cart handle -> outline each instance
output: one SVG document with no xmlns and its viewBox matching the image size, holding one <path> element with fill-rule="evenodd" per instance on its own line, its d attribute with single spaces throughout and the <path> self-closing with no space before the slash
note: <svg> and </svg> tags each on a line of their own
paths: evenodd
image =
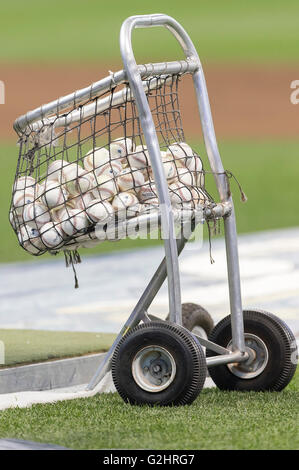
<svg viewBox="0 0 299 470">
<path fill-rule="evenodd" d="M 159 26 L 163 26 L 171 32 L 177 40 L 182 48 L 186 56 L 187 62 L 191 64 L 195 69 L 192 73 L 200 117 L 203 135 L 210 165 L 214 176 L 221 202 L 226 202 L 229 198 L 229 194 L 228 187 L 217 143 L 206 84 L 202 66 L 198 54 L 192 41 L 183 27 L 173 18 L 164 14 L 154 14 L 150 15 L 142 15 L 129 17 L 123 22 L 120 33 L 120 48 L 125 70 L 129 79 L 131 86 L 139 81 L 140 76 L 133 52 L 131 37 L 134 28 L 145 28 Z"/>
<path fill-rule="evenodd" d="M 132 48 L 131 38 L 133 28 L 146 28 L 150 27 L 163 26 L 171 32 L 180 44 L 187 58 L 192 61 L 195 60 L 200 66 L 200 61 L 196 50 L 189 36 L 181 25 L 173 18 L 164 14 L 155 14 L 151 15 L 142 15 L 129 17 L 123 23 L 120 34 L 120 48 L 124 64 L 130 63 L 135 65 L 135 60 Z"/>
</svg>

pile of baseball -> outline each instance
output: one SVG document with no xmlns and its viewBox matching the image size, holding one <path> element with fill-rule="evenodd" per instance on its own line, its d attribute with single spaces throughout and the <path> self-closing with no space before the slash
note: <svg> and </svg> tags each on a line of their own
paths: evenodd
<svg viewBox="0 0 299 470">
<path fill-rule="evenodd" d="M 105 224 L 114 217 L 118 221 L 133 217 L 159 205 L 157 193 L 147 148 L 143 145 L 135 146 L 129 138 L 112 141 L 108 147 L 95 148 L 88 152 L 79 163 L 70 162 L 63 160 L 53 160 L 49 162 L 46 174 L 38 182 L 31 176 L 21 176 L 14 182 L 12 207 L 10 213 L 10 221 L 18 236 L 20 244 L 32 254 L 39 254 L 46 251 L 56 251 L 75 242 L 80 246 L 87 247 L 100 242 L 98 238 L 90 236 L 86 238 L 86 232 L 93 233 L 88 229 L 98 223 Z M 200 189 L 203 185 L 202 162 L 187 143 L 174 143 L 161 153 L 163 166 L 168 184 L 172 207 L 193 208 L 205 202 L 204 192 Z"/>
</svg>

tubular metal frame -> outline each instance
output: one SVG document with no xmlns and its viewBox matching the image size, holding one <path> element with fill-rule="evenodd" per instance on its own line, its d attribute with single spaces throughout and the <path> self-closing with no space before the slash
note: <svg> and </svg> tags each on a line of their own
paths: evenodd
<svg viewBox="0 0 299 470">
<path fill-rule="evenodd" d="M 32 111 L 16 120 L 14 128 L 19 135 L 26 134 L 26 128 L 31 131 L 39 129 L 40 125 L 47 125 L 53 123 L 48 116 L 64 111 L 71 106 L 76 107 L 88 99 L 97 98 L 119 84 L 129 82 L 132 95 L 134 96 L 150 159 L 159 198 L 161 214 L 161 226 L 164 239 L 165 256 L 128 319 L 108 352 L 104 361 L 95 373 L 88 386 L 88 390 L 93 390 L 109 369 L 114 350 L 123 335 L 141 321 L 149 321 L 147 310 L 167 277 L 168 283 L 170 321 L 182 324 L 181 307 L 181 295 L 178 257 L 188 239 L 184 231 L 178 241 L 175 232 L 174 216 L 171 207 L 166 179 L 163 169 L 158 139 L 142 80 L 151 76 L 160 77 L 173 74 L 186 73 L 192 74 L 197 100 L 203 135 L 210 166 L 213 173 L 220 199 L 219 210 L 224 219 L 228 279 L 232 334 L 232 347 L 230 351 L 197 336 L 200 343 L 219 355 L 207 359 L 208 366 L 245 361 L 248 356 L 245 346 L 238 253 L 236 223 L 233 202 L 228 190 L 228 186 L 216 139 L 205 79 L 199 56 L 188 34 L 176 20 L 164 14 L 131 16 L 122 23 L 120 34 L 120 49 L 125 70 L 117 72 L 102 80 Z M 131 35 L 135 28 L 145 28 L 163 25 L 173 34 L 184 51 L 186 60 L 142 65 L 137 66 L 132 47 Z M 190 230 L 190 236 L 195 227 L 194 223 Z"/>
</svg>

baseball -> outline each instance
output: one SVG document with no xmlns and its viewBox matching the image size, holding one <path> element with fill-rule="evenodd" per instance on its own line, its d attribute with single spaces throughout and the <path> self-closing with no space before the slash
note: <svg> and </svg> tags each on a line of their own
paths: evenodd
<svg viewBox="0 0 299 470">
<path fill-rule="evenodd" d="M 85 193 L 91 189 L 92 187 L 92 182 L 90 178 L 90 174 L 85 171 L 87 170 L 82 170 L 82 173 L 78 177 L 71 181 L 65 182 L 65 187 L 69 194 L 73 196 L 80 194 Z M 64 182 L 64 179 L 61 181 Z"/>
<path fill-rule="evenodd" d="M 49 222 L 47 223 L 41 227 L 40 231 L 42 242 L 49 248 L 58 248 L 63 242 L 63 233 L 60 224 L 54 224 L 53 222 Z"/>
<path fill-rule="evenodd" d="M 165 175 L 165 176 L 168 181 L 168 185 L 170 181 L 176 177 L 177 171 L 176 163 L 173 159 L 171 160 L 168 155 L 164 152 L 162 150 L 161 154 L 162 162 Z M 152 168 L 150 170 L 150 174 L 153 179 L 154 175 Z"/>
<path fill-rule="evenodd" d="M 105 229 L 105 225 L 103 224 L 97 223 L 95 226 L 95 236 L 97 240 L 98 243 L 101 242 L 105 241 L 107 238 L 106 230 Z"/>
<path fill-rule="evenodd" d="M 23 177 L 19 177 L 15 182 L 13 186 L 13 191 L 23 190 L 28 187 L 32 189 L 31 187 L 33 187 L 36 183 L 35 179 L 33 177 L 29 176 L 21 176 Z"/>
<path fill-rule="evenodd" d="M 59 207 L 65 203 L 67 199 L 67 191 L 61 186 L 59 186 L 57 182 L 52 181 L 48 182 L 44 186 L 44 192 L 42 196 L 41 195 L 41 200 L 44 205 L 50 209 Z"/>
<path fill-rule="evenodd" d="M 192 186 L 196 185 L 197 180 L 194 174 L 190 172 L 188 168 L 178 168 L 176 174 L 175 182 L 180 182 L 187 186 Z"/>
<path fill-rule="evenodd" d="M 191 188 L 190 188 L 179 182 L 178 183 L 174 183 L 169 186 L 170 198 L 171 202 L 174 204 L 180 204 L 182 203 L 191 201 L 193 196 L 192 197 L 192 193 Z"/>
<path fill-rule="evenodd" d="M 183 142 L 179 143 L 175 142 L 175 143 L 169 146 L 167 150 L 167 155 L 171 155 L 176 159 L 184 159 L 187 157 L 193 156 L 193 152 L 191 148 L 187 143 Z"/>
<path fill-rule="evenodd" d="M 175 165 L 176 169 L 183 167 L 185 167 L 184 162 L 181 160 L 173 158 L 175 157 L 169 152 L 161 152 L 162 158 L 162 162 L 165 163 L 171 163 Z"/>
<path fill-rule="evenodd" d="M 37 254 L 45 250 L 45 247 L 40 237 L 40 236 L 39 232 L 35 229 L 27 225 L 23 225 L 17 235 L 18 235 L 18 239 L 20 244 L 24 247 L 24 249 L 32 254 Z"/>
<path fill-rule="evenodd" d="M 143 206 L 146 212 L 153 212 L 157 213 L 157 212 L 159 209 L 159 202 L 158 198 L 153 198 L 155 199 L 151 199 L 144 202 Z"/>
<path fill-rule="evenodd" d="M 10 223 L 14 230 L 17 230 L 23 222 L 23 220 L 21 216 L 18 216 L 15 210 L 11 209 L 9 213 L 9 217 Z"/>
<path fill-rule="evenodd" d="M 148 207 L 152 206 L 156 207 L 159 206 L 159 200 L 156 196 L 156 198 L 149 199 L 143 202 L 144 206 Z"/>
<path fill-rule="evenodd" d="M 134 217 L 140 212 L 141 206 L 137 198 L 134 194 L 126 192 L 122 192 L 117 195 L 114 199 L 112 203 L 112 207 L 116 212 L 119 219 L 123 219 L 127 218 Z"/>
<path fill-rule="evenodd" d="M 47 223 L 51 221 L 51 217 L 49 212 L 47 208 L 43 204 L 36 201 L 36 202 L 26 205 L 24 209 L 23 216 L 24 222 L 29 226 L 34 228 L 38 228 Z"/>
<path fill-rule="evenodd" d="M 52 212 L 52 217 L 54 222 L 58 223 L 59 231 L 61 228 L 61 223 L 69 218 L 69 211 L 71 208 L 68 204 L 64 207 L 62 207 Z"/>
<path fill-rule="evenodd" d="M 135 150 L 136 151 L 128 156 L 128 161 L 130 166 L 139 169 L 144 169 L 148 166 L 150 166 L 150 163 L 149 154 L 146 146 L 140 145 L 138 145 Z"/>
<path fill-rule="evenodd" d="M 123 192 L 131 190 L 138 190 L 145 182 L 143 174 L 138 170 L 137 169 L 132 167 L 133 168 L 127 168 L 121 171 L 118 176 L 117 178 L 117 182 L 120 189 Z"/>
<path fill-rule="evenodd" d="M 139 202 L 137 198 L 134 194 L 127 192 L 121 192 L 113 199 L 112 206 L 115 211 L 120 211 L 125 209 L 128 207 L 138 203 Z"/>
<path fill-rule="evenodd" d="M 84 158 L 83 163 L 85 170 L 89 171 L 100 168 L 103 165 L 107 164 L 110 160 L 110 155 L 108 150 L 104 147 L 100 148 L 100 147 L 96 148 L 95 148 L 88 152 Z"/>
<path fill-rule="evenodd" d="M 38 231 L 35 229 L 31 227 L 26 224 L 23 224 L 20 228 L 18 235 L 19 242 L 22 244 L 23 243 L 31 238 L 38 236 Z"/>
<path fill-rule="evenodd" d="M 37 199 L 40 199 L 44 192 L 45 192 L 45 188 L 47 180 L 43 180 L 45 181 L 39 183 L 36 188 L 36 191 Z"/>
<path fill-rule="evenodd" d="M 167 180 L 171 180 L 175 178 L 177 173 L 177 171 L 175 163 L 170 161 L 164 161 L 162 160 L 165 176 Z"/>
<path fill-rule="evenodd" d="M 157 198 L 157 192 L 155 184 L 153 181 L 148 181 L 145 185 L 140 188 L 138 192 L 138 200 L 139 198 L 140 202 L 144 202 L 148 200 L 153 198 Z"/>
<path fill-rule="evenodd" d="M 193 155 L 195 156 L 186 157 L 185 162 L 185 166 L 191 171 L 197 173 L 202 171 L 203 165 L 202 167 L 202 162 L 199 156 Z"/>
<path fill-rule="evenodd" d="M 66 209 L 59 214 L 59 220 L 61 223 L 61 227 L 64 233 L 70 236 L 74 235 L 77 232 L 84 229 L 88 226 L 88 220 L 85 212 L 78 209 Z"/>
<path fill-rule="evenodd" d="M 126 210 L 126 217 L 129 218 L 136 217 L 142 211 L 143 205 L 138 202 L 139 203 L 133 204 L 135 205 L 129 206 Z"/>
<path fill-rule="evenodd" d="M 110 147 L 110 151 L 111 159 L 120 159 L 122 163 L 125 163 L 127 159 L 127 155 L 134 151 L 134 145 L 131 139 L 129 138 L 120 138 L 111 142 Z"/>
<path fill-rule="evenodd" d="M 41 236 L 35 236 L 37 237 L 30 238 L 30 240 L 25 241 L 23 244 L 24 249 L 32 254 L 36 255 L 40 253 L 45 251 L 45 246 L 40 237 Z"/>
<path fill-rule="evenodd" d="M 87 216 L 91 222 L 106 222 L 111 216 L 114 212 L 114 210 L 112 206 L 109 202 L 104 202 L 100 199 L 94 199 L 89 203 L 87 209 L 86 207 L 86 212 Z"/>
<path fill-rule="evenodd" d="M 18 190 L 14 193 L 13 200 L 13 205 L 18 216 L 22 215 L 23 209 L 25 205 L 34 202 L 35 198 L 35 188 L 31 187 L 32 188 L 21 189 L 23 190 Z"/>
<path fill-rule="evenodd" d="M 70 206 L 70 208 L 75 209 L 86 210 L 86 209 L 90 202 L 94 199 L 91 193 L 89 191 L 88 193 L 80 194 L 78 196 L 70 198 L 68 201 L 68 206 Z"/>
<path fill-rule="evenodd" d="M 86 174 L 86 170 L 85 170 L 80 166 L 76 163 L 68 163 L 68 164 L 64 166 L 61 170 L 61 180 L 60 180 L 63 184 L 77 180 L 80 176 Z"/>
<path fill-rule="evenodd" d="M 119 174 L 122 170 L 122 165 L 119 161 L 115 160 L 105 164 L 95 170 L 96 177 L 97 176 L 106 175 L 111 177 L 109 178 L 113 178 Z"/>
<path fill-rule="evenodd" d="M 115 195 L 118 191 L 118 187 L 114 180 L 112 179 L 107 175 L 103 175 L 99 176 L 92 176 L 93 179 L 92 188 L 95 188 L 91 191 L 95 199 L 100 198 L 100 199 L 110 201 Z"/>
<path fill-rule="evenodd" d="M 47 180 L 50 181 L 55 181 L 60 182 L 61 180 L 62 172 L 62 168 L 69 164 L 67 161 L 63 160 L 56 160 L 52 162 L 51 162 L 47 170 Z"/>
</svg>

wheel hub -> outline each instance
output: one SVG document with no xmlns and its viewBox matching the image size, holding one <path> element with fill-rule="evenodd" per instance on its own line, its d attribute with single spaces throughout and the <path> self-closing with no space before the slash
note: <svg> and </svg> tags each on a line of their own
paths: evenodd
<svg viewBox="0 0 299 470">
<path fill-rule="evenodd" d="M 175 361 L 171 353 L 161 346 L 152 345 L 142 349 L 137 353 L 132 362 L 132 374 L 135 381 L 139 387 L 148 392 L 156 393 L 165 389 L 173 382 L 176 372 L 176 366 Z"/>
<path fill-rule="evenodd" d="M 249 333 L 245 333 L 245 349 L 248 355 L 248 359 L 244 362 L 238 363 L 227 364 L 227 366 L 232 373 L 237 376 L 243 379 L 251 379 L 261 374 L 264 370 L 267 365 L 269 357 L 268 350 L 264 342 L 257 336 L 253 334 Z M 227 347 L 228 349 L 232 349 L 232 342 L 231 340 Z"/>
</svg>

